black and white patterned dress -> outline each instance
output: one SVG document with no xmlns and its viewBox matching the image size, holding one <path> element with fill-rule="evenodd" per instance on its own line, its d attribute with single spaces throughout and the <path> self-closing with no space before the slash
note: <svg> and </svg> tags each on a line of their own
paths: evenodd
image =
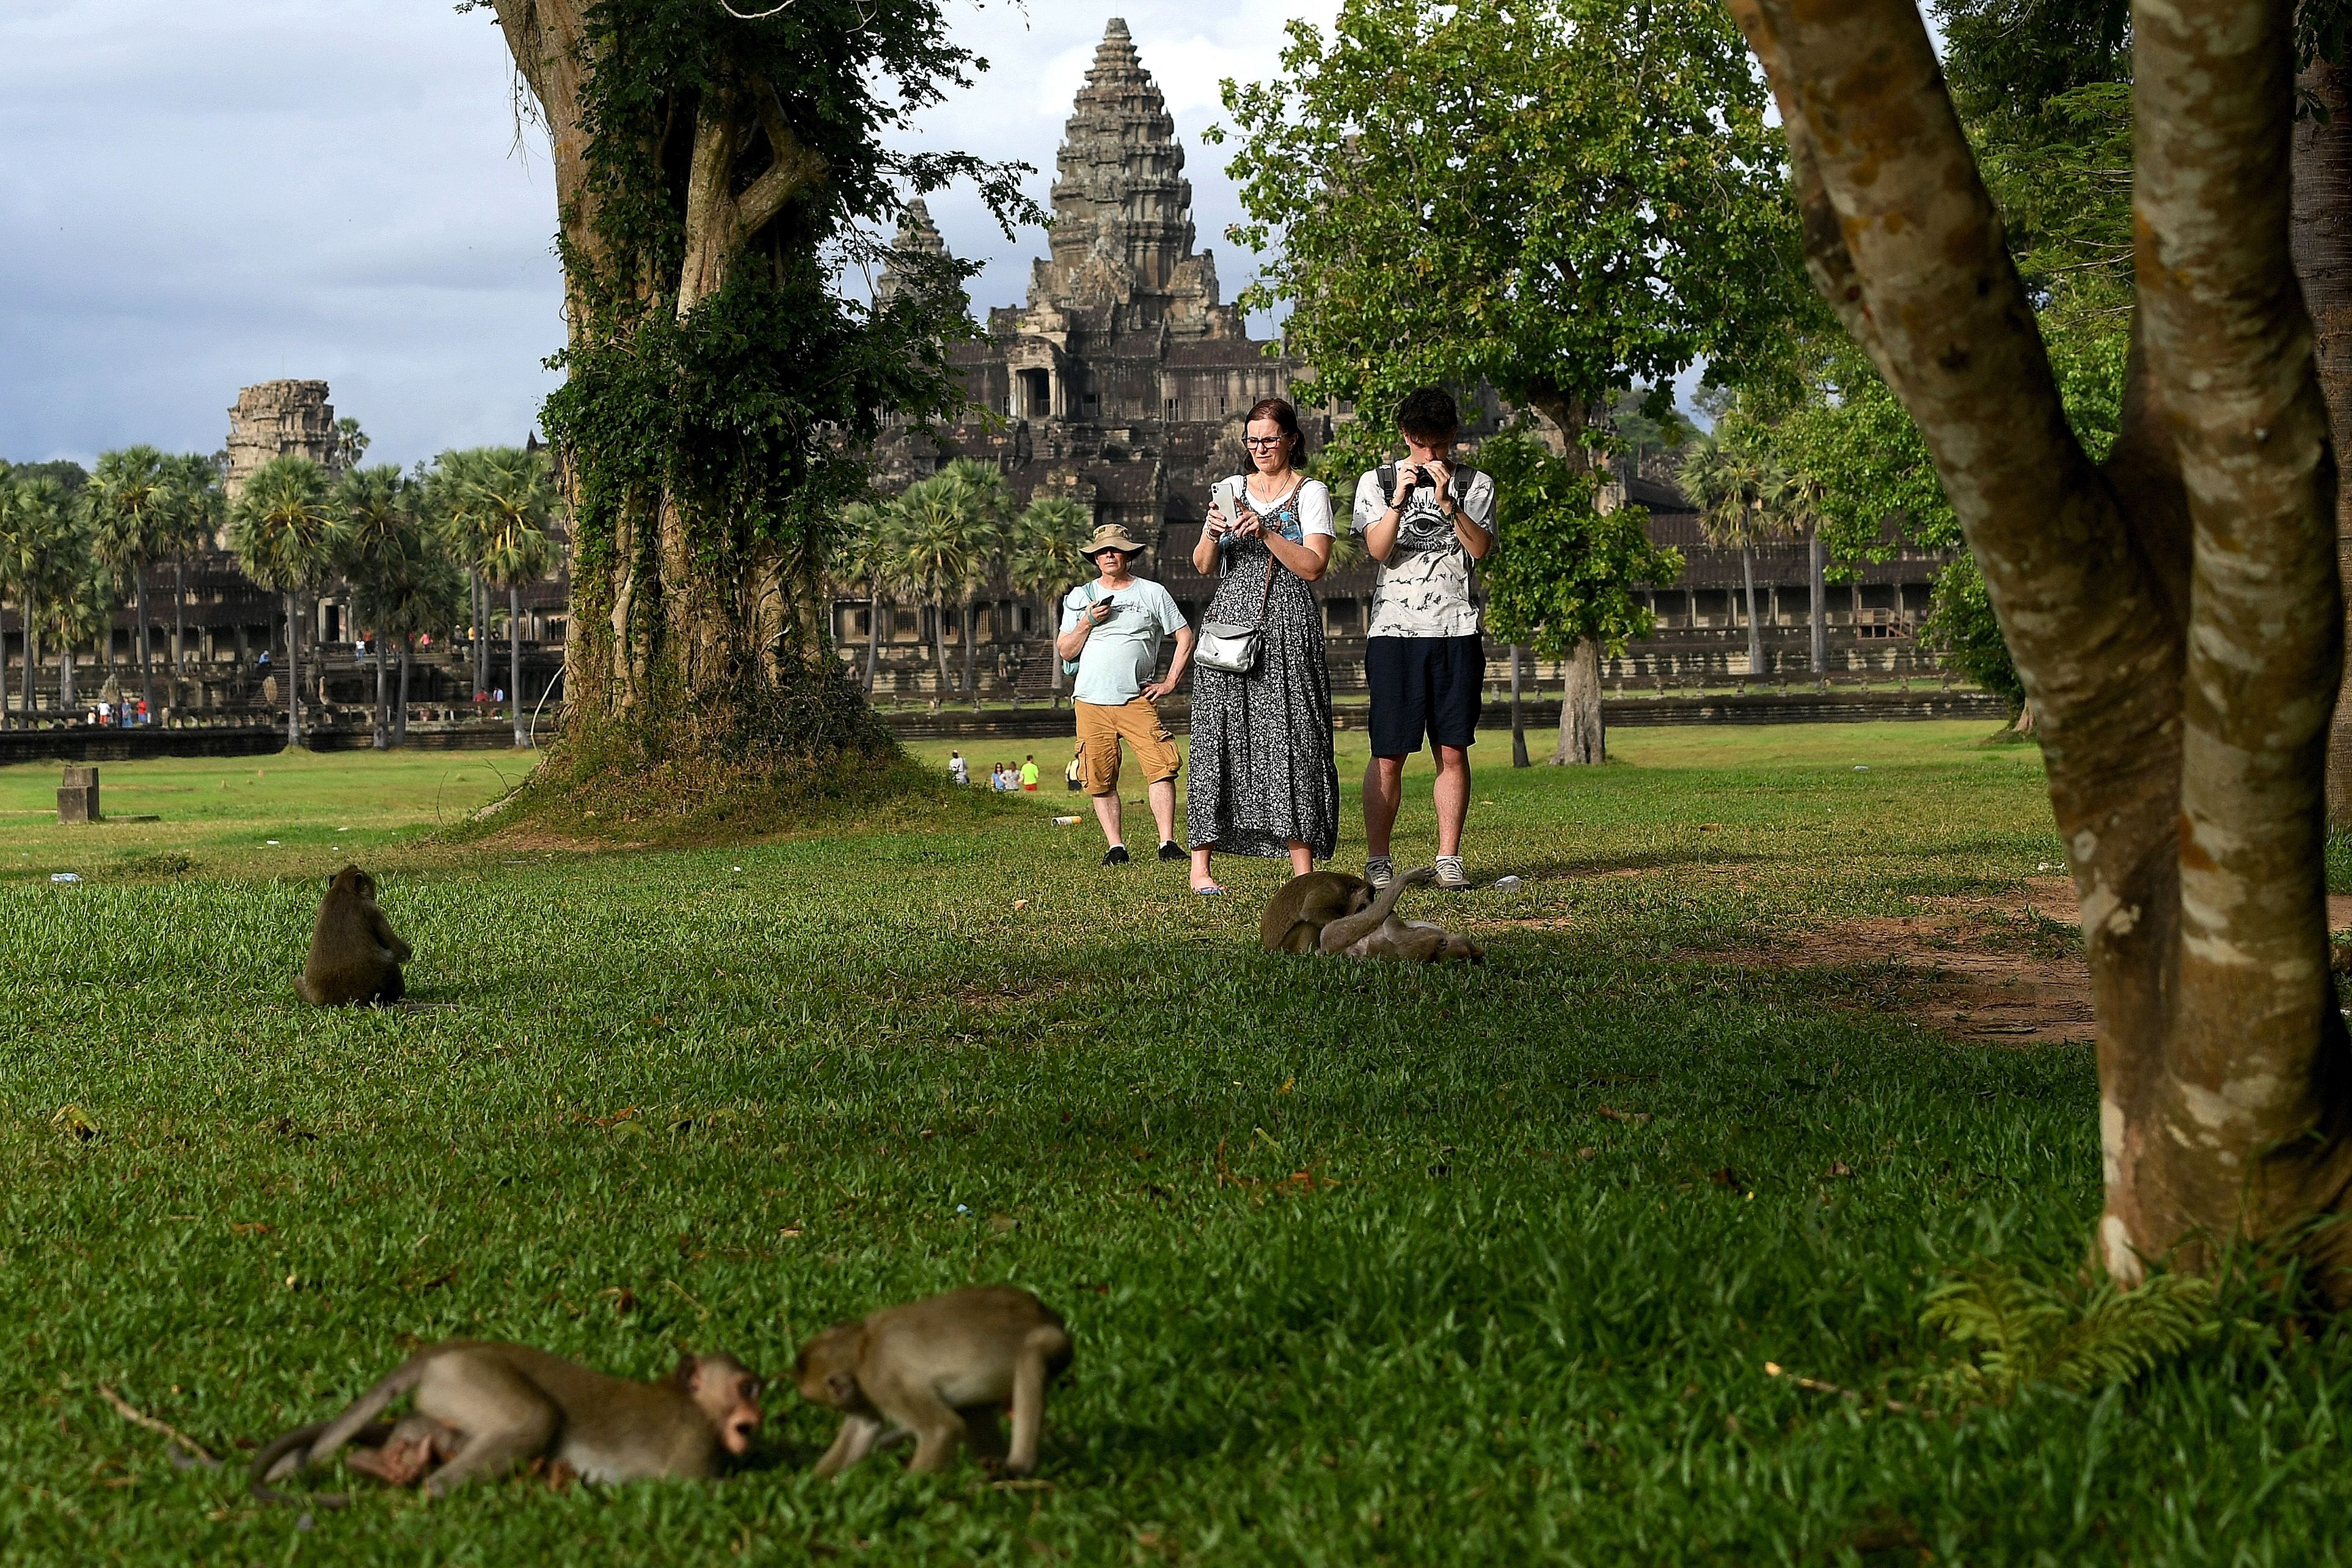
<svg viewBox="0 0 2352 1568">
<path fill-rule="evenodd" d="M 1261 653 L 1255 669 L 1245 676 L 1193 666 L 1187 818 L 1189 846 L 1258 857 L 1286 857 L 1293 839 L 1308 845 L 1316 859 L 1328 859 L 1336 847 L 1339 807 L 1325 633 L 1318 602 L 1307 582 L 1276 561 L 1264 616 Z M 1235 625 L 1261 624 L 1259 608 L 1271 553 L 1262 539 L 1220 539 L 1221 581 L 1203 620 Z M 1308 480 L 1279 503 L 1262 510 L 1234 483 L 1220 486 L 1232 516 L 1234 499 L 1292 544 L 1303 541 L 1299 503 Z"/>
</svg>

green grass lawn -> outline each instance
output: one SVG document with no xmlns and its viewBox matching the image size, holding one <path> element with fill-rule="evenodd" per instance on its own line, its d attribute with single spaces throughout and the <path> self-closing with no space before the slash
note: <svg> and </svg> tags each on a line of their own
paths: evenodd
<svg viewBox="0 0 2352 1568">
<path fill-rule="evenodd" d="M 1960 1414 L 1885 1411 L 1952 1353 L 1917 1326 L 1922 1295 L 1953 1265 L 1988 1252 L 2056 1279 L 2081 1261 L 2098 1202 L 2095 1090 L 2088 1049 L 1963 1047 L 1870 1007 L 1874 975 L 1740 968 L 1727 951 L 1821 922 L 1906 911 L 1913 895 L 2004 890 L 2060 859 L 2032 748 L 1979 748 L 1983 725 L 1619 731 L 1608 768 L 1508 770 L 1507 737 L 1484 737 L 1467 852 L 1476 876 L 1523 875 L 1523 890 L 1411 900 L 1470 925 L 1489 950 L 1484 968 L 1418 969 L 1261 956 L 1254 929 L 1276 865 L 1220 862 L 1235 897 L 1192 899 L 1178 865 L 1102 870 L 1091 821 L 1060 829 L 1062 743 L 968 747 L 979 767 L 1035 748 L 1054 787 L 1037 796 L 942 798 L 926 829 L 808 833 L 733 850 L 586 853 L 415 841 L 495 795 L 505 754 L 108 765 L 108 809 L 160 819 L 66 831 L 34 817 L 54 768 L 0 770 L 0 1559 L 31 1563 L 798 1562 L 1431 1563 L 2336 1562 L 2351 1485 L 2336 1426 L 2352 1387 L 2344 1340 L 2200 1353 L 2095 1398 L 2043 1390 Z M 255 1508 L 236 1475 L 184 1471 L 100 1400 L 99 1383 L 219 1449 L 330 1414 L 423 1337 L 516 1337 L 634 1375 L 666 1371 L 680 1345 L 723 1346 L 773 1373 L 817 1326 L 980 1279 L 1021 1281 L 1068 1316 L 1077 1358 L 1051 1401 L 1040 1484 L 1000 1487 L 974 1467 L 909 1478 L 892 1454 L 828 1485 L 805 1475 L 832 1426 L 779 1386 L 757 1467 L 723 1483 L 554 1490 L 523 1478 L 435 1503 L 365 1489 L 347 1513 Z M 416 948 L 409 1011 L 316 1013 L 291 998 L 321 873 L 353 856 L 380 870 L 390 916 Z M 1430 852 L 1426 790 L 1403 820 L 1401 856 Z M 1340 768 L 1352 814 L 1362 738 L 1347 736 Z"/>
</svg>

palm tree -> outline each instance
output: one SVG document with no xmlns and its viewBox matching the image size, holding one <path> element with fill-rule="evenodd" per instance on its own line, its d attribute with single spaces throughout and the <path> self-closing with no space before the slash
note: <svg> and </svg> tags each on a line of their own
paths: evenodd
<svg viewBox="0 0 2352 1568">
<path fill-rule="evenodd" d="M 0 479 L 0 592 L 16 607 L 24 635 L 19 707 L 20 724 L 28 727 L 36 709 L 36 684 L 41 632 L 52 601 L 65 592 L 77 558 L 86 558 L 70 497 L 56 479 L 44 477 L 29 480 Z M 0 664 L 0 719 L 5 718 L 5 665 Z"/>
<path fill-rule="evenodd" d="M 961 630 L 963 658 L 963 686 L 976 712 L 980 711 L 981 699 L 974 674 L 975 635 L 974 596 L 992 577 L 999 576 L 1006 546 L 1006 529 L 1013 512 L 1013 497 L 1000 468 L 967 457 L 950 462 L 941 475 L 965 488 L 969 495 L 968 529 L 977 569 L 961 585 Z"/>
<path fill-rule="evenodd" d="M 95 560 L 118 580 L 131 582 L 136 619 L 142 697 L 151 713 L 157 709 L 152 683 L 151 628 L 145 572 L 149 564 L 172 550 L 176 501 L 173 479 L 163 455 L 152 445 L 139 444 L 100 455 L 81 497 Z"/>
<path fill-rule="evenodd" d="M 1092 530 L 1091 512 L 1069 497 L 1047 497 L 1034 499 L 1011 521 L 1005 559 L 1005 576 L 1015 593 L 1044 601 L 1047 611 L 1049 677 L 1052 706 L 1058 707 L 1062 688 L 1061 659 L 1052 653 L 1051 642 L 1060 591 L 1084 576 L 1087 563 L 1080 553 Z"/>
<path fill-rule="evenodd" d="M 372 744 L 379 750 L 391 746 L 388 640 L 382 621 L 384 598 L 377 590 L 405 570 L 407 558 L 423 547 L 415 486 L 394 464 L 351 469 L 335 489 L 334 507 L 343 528 L 335 567 L 353 587 L 353 620 L 370 625 L 375 647 L 375 717 Z M 364 615 L 362 599 L 376 612 L 371 617 Z"/>
<path fill-rule="evenodd" d="M 398 688 L 389 737 L 392 746 L 404 744 L 408 708 L 408 689 L 415 642 L 418 635 L 443 632 L 457 622 L 467 581 L 446 550 L 445 535 L 412 513 L 406 524 L 375 551 L 366 573 L 353 581 L 353 612 L 371 627 L 377 641 L 380 694 L 388 649 L 394 639 L 400 643 Z"/>
<path fill-rule="evenodd" d="M 1736 545 L 1741 553 L 1748 622 L 1748 667 L 1750 676 L 1760 675 L 1764 668 L 1755 588 L 1754 551 L 1758 542 L 1778 528 L 1763 516 L 1759 502 L 1765 475 L 1763 463 L 1727 418 L 1687 444 L 1677 469 L 1677 481 L 1698 507 L 1701 528 L 1710 543 L 1719 548 Z"/>
<path fill-rule="evenodd" d="M 57 641 L 60 649 L 59 708 L 70 711 L 76 705 L 73 651 L 79 643 L 110 637 L 115 583 L 111 572 L 91 555 L 87 536 L 69 531 L 40 613 L 43 631 Z"/>
<path fill-rule="evenodd" d="M 886 612 L 885 594 L 895 587 L 888 554 L 893 524 L 890 507 L 859 500 L 844 507 L 829 570 L 835 583 L 845 589 L 863 591 L 868 601 L 868 625 L 861 688 L 870 700 L 877 678 L 880 631 Z"/>
<path fill-rule="evenodd" d="M 935 712 L 951 685 L 943 645 L 950 601 L 986 575 L 987 555 L 977 546 L 974 499 L 971 487 L 944 473 L 914 483 L 897 501 L 898 541 L 893 552 L 915 596 L 933 609 L 933 638 L 938 676 L 938 694 L 932 705 Z"/>
<path fill-rule="evenodd" d="M 217 471 L 211 458 L 193 453 L 163 460 L 172 497 L 163 531 L 163 543 L 172 556 L 174 572 L 173 650 L 173 706 L 178 706 L 185 675 L 185 566 L 191 551 L 208 547 L 218 534 L 226 517 L 226 503 Z"/>
<path fill-rule="evenodd" d="M 285 455 L 268 461 L 250 477 L 236 507 L 228 543 L 247 575 L 258 585 L 284 595 L 288 632 L 288 744 L 301 747 L 299 660 L 302 595 L 315 591 L 331 571 L 341 542 L 342 526 L 331 507 L 325 470 L 307 457 Z"/>
<path fill-rule="evenodd" d="M 1809 574 L 1810 668 L 1818 681 L 1827 672 L 1824 550 L 1820 529 L 1827 491 L 1824 483 L 1803 468 L 1775 460 L 1769 466 L 1762 495 L 1763 508 L 1779 522 L 1780 531 L 1792 536 L 1801 535 L 1807 540 Z"/>
<path fill-rule="evenodd" d="M 480 582 L 506 589 L 509 598 L 509 693 L 516 747 L 530 745 L 522 710 L 520 594 L 523 584 L 544 576 L 554 556 L 547 528 L 558 504 L 551 469 L 544 451 L 517 447 L 487 447 L 457 455 L 446 517 L 456 553 Z"/>
</svg>

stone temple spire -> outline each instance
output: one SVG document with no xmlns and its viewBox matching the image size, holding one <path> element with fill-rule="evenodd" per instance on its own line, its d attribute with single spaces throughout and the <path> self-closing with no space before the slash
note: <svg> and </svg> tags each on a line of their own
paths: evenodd
<svg viewBox="0 0 2352 1568">
<path fill-rule="evenodd" d="M 1123 271 L 1129 290 L 1158 294 L 1178 285 L 1178 267 L 1192 256 L 1194 231 L 1190 214 L 1191 185 L 1182 176 L 1185 155 L 1161 93 L 1140 62 L 1125 21 L 1111 18 L 1066 127 L 1051 198 L 1055 215 L 1050 264 L 1056 294 L 1100 294 L 1108 277 L 1087 277 L 1091 287 L 1077 290 L 1082 274 Z"/>
<path fill-rule="evenodd" d="M 919 198 L 910 201 L 890 248 L 893 258 L 902 254 L 943 258 L 948 255 L 944 241 L 929 214 L 926 204 Z M 877 307 L 891 301 L 908 286 L 900 269 L 887 261 L 874 285 L 875 302 Z"/>
</svg>

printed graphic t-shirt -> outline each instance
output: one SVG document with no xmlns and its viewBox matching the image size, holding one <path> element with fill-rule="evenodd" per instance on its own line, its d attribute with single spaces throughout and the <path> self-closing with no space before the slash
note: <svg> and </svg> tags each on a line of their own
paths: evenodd
<svg viewBox="0 0 2352 1568">
<path fill-rule="evenodd" d="M 1171 596 L 1157 582 L 1136 578 L 1126 587 L 1106 592 L 1097 581 L 1073 590 L 1063 601 L 1060 632 L 1075 631 L 1086 608 L 1096 600 L 1108 599 L 1115 604 L 1111 614 L 1093 629 L 1081 650 L 1072 689 L 1073 699 L 1096 706 L 1120 706 L 1136 698 L 1156 672 L 1162 638 L 1187 624 Z"/>
<path fill-rule="evenodd" d="M 1470 596 L 1471 559 L 1448 519 L 1438 510 L 1434 489 L 1414 491 L 1402 508 L 1395 546 L 1379 574 L 1367 635 L 1413 638 L 1443 638 L 1476 635 L 1481 630 L 1479 612 Z M 1456 466 L 1450 485 L 1457 509 L 1475 527 L 1493 537 L 1495 492 L 1492 477 L 1482 471 Z M 1356 488 L 1351 521 L 1359 535 L 1367 532 L 1387 509 L 1390 495 L 1381 490 L 1378 469 L 1363 474 Z"/>
</svg>

